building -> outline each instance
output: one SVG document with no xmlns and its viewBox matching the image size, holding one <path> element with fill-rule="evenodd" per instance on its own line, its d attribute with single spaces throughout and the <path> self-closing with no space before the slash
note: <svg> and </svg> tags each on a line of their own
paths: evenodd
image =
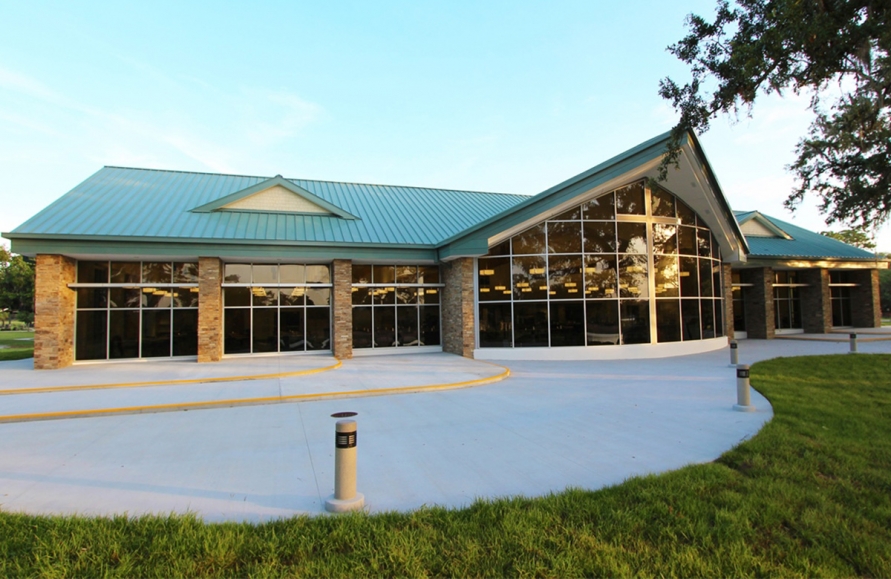
<svg viewBox="0 0 891 579">
<path fill-rule="evenodd" d="M 765 338 L 787 330 L 827 332 L 834 326 L 879 326 L 877 270 L 888 265 L 871 254 L 754 212 L 733 214 L 695 136 L 689 135 L 666 182 L 653 181 L 668 141 L 666 133 L 534 196 L 527 196 L 302 180 L 106 167 L 6 236 L 15 252 L 37 258 L 35 368 L 61 368 L 76 361 L 185 357 L 208 363 L 226 356 L 323 351 L 342 359 L 361 354 L 439 351 L 486 359 L 628 358 L 665 356 L 719 349 L 733 333 Z"/>
</svg>

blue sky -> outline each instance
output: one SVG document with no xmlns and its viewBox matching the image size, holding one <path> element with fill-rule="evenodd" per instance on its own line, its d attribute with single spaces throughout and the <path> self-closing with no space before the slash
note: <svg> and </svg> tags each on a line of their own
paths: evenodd
<svg viewBox="0 0 891 579">
<path fill-rule="evenodd" d="M 9 231 L 105 165 L 116 165 L 436 187 L 535 194 L 670 128 L 676 115 L 657 95 L 658 80 L 665 76 L 686 79 L 686 69 L 664 49 L 685 35 L 684 18 L 690 12 L 712 15 L 715 0 L 598 2 L 227 2 L 28 2 L 0 0 L 4 32 L 0 37 L 0 231 Z M 794 182 L 783 167 L 794 159 L 793 147 L 809 123 L 806 95 L 759 102 L 753 119 L 719 120 L 701 141 L 733 209 L 755 209 L 814 230 L 827 229 L 811 200 L 792 216 L 781 205 Z M 891 251 L 891 227 L 886 225 L 876 234 L 880 250 Z"/>
</svg>

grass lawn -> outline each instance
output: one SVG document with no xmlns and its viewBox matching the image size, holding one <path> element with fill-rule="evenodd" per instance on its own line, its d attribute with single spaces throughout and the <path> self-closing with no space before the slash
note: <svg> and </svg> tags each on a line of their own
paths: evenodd
<svg viewBox="0 0 891 579">
<path fill-rule="evenodd" d="M 33 357 L 34 341 L 33 343 L 34 331 L 0 331 L 0 361 L 16 360 Z"/>
<path fill-rule="evenodd" d="M 476 503 L 464 510 L 424 509 L 406 514 L 301 517 L 264 524 L 204 524 L 192 516 L 84 518 L 0 514 L 0 576 L 311 576 L 652 576 L 891 576 L 891 355 L 842 355 L 779 359 L 753 365 L 751 382 L 772 401 L 776 416 L 758 435 L 709 464 L 692 466 L 662 475 L 640 478 L 600 491 L 570 490 L 539 499 L 516 498 Z"/>
</svg>

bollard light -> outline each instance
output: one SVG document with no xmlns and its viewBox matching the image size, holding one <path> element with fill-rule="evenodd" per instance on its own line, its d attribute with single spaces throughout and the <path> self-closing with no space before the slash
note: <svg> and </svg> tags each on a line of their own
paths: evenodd
<svg viewBox="0 0 891 579">
<path fill-rule="evenodd" d="M 729 344 L 730 350 L 730 366 L 735 367 L 739 364 L 738 349 L 738 342 L 735 340 L 730 340 Z"/>
<path fill-rule="evenodd" d="M 335 494 L 326 500 L 325 507 L 328 512 L 341 513 L 362 509 L 364 505 L 364 495 L 356 492 L 357 456 L 357 424 L 355 420 L 349 419 L 337 421 L 335 431 Z M 356 413 L 338 413 L 332 416 L 354 416 Z"/>
<path fill-rule="evenodd" d="M 849 333 L 850 344 L 850 348 L 849 353 L 858 353 L 858 338 L 856 333 Z"/>
<path fill-rule="evenodd" d="M 749 365 L 743 364 L 737 365 L 737 404 L 734 405 L 734 410 L 745 412 L 751 412 L 755 411 L 755 407 L 751 404 L 750 395 L 749 370 Z"/>
</svg>

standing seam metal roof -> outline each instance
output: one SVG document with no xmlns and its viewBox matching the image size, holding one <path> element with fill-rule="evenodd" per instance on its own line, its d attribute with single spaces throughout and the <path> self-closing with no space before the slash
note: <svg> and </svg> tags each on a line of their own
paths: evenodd
<svg viewBox="0 0 891 579">
<path fill-rule="evenodd" d="M 762 257 L 777 258 L 802 258 L 855 259 L 864 260 L 877 258 L 873 253 L 847 244 L 827 236 L 807 230 L 792 224 L 761 213 L 763 217 L 788 234 L 793 239 L 751 236 L 746 237 L 750 250 L 749 257 L 756 258 Z M 734 211 L 735 216 L 741 223 L 757 211 L 753 211 Z"/>
<path fill-rule="evenodd" d="M 78 238 L 127 237 L 185 241 L 242 240 L 246 241 L 387 244 L 406 246 L 432 246 L 457 233 L 528 198 L 522 195 L 293 179 L 289 181 L 359 219 L 349 220 L 334 216 L 266 212 L 214 211 L 200 214 L 191 210 L 270 179 L 259 177 L 116 167 L 105 167 L 13 231 L 12 235 L 31 236 L 49 235 Z"/>
</svg>

